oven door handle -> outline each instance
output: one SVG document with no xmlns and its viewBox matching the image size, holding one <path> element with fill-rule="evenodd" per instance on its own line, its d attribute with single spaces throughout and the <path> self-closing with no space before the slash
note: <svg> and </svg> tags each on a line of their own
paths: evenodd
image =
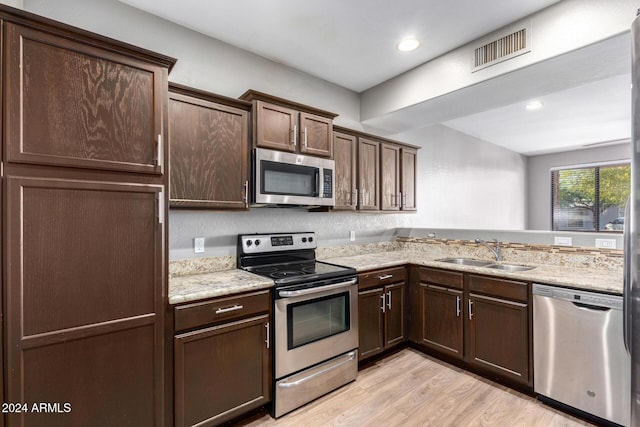
<svg viewBox="0 0 640 427">
<path fill-rule="evenodd" d="M 356 356 L 356 352 L 353 351 L 345 355 L 348 359 L 340 362 L 332 366 L 330 366 L 318 372 L 312 374 L 299 380 L 292 382 L 287 382 L 279 383 L 277 387 L 284 388 L 288 388 L 297 386 L 302 384 L 312 379 L 322 375 L 326 373 L 353 361 Z"/>
<path fill-rule="evenodd" d="M 339 289 L 339 288 L 351 286 L 357 283 L 357 278 L 335 284 L 306 289 L 291 291 L 279 291 L 278 295 L 282 297 L 292 297 L 306 295 L 323 292 L 328 290 Z"/>
</svg>

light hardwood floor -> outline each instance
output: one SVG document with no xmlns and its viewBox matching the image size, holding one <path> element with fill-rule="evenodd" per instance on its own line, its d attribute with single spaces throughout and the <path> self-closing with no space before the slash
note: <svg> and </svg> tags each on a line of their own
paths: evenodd
<svg viewBox="0 0 640 427">
<path fill-rule="evenodd" d="M 489 381 L 411 349 L 405 349 L 383 359 L 360 372 L 356 381 L 276 420 L 266 415 L 246 421 L 240 425 L 247 427 L 262 426 L 382 426 L 386 427 L 397 426 L 524 426 L 560 426 L 567 427 L 592 425 L 547 406 L 533 398 Z"/>
</svg>

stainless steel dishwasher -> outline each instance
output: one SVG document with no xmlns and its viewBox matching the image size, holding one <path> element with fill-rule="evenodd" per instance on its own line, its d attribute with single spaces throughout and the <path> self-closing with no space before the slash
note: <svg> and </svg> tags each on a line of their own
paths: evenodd
<svg viewBox="0 0 640 427">
<path fill-rule="evenodd" d="M 623 343 L 623 325 L 622 296 L 582 291 L 538 284 L 533 284 L 534 391 L 553 400 L 621 425 L 630 426 L 630 358 Z"/>
</svg>

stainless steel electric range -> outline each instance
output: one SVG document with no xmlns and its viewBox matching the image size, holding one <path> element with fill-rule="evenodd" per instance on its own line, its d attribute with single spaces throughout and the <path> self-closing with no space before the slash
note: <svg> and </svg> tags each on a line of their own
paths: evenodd
<svg viewBox="0 0 640 427">
<path fill-rule="evenodd" d="M 316 237 L 314 232 L 238 235 L 238 267 L 250 272 L 272 278 L 275 284 L 274 299 L 274 397 L 271 415 L 279 417 L 355 379 L 357 374 L 358 320 L 357 274 L 355 269 L 315 260 Z"/>
</svg>

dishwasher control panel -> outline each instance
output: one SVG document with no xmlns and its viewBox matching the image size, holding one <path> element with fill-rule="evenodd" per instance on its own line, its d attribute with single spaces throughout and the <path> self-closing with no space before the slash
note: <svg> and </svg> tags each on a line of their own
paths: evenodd
<svg viewBox="0 0 640 427">
<path fill-rule="evenodd" d="M 622 296 L 604 294 L 593 292 L 587 292 L 571 289 L 561 288 L 553 286 L 538 284 L 533 284 L 532 294 L 564 300 L 586 305 L 592 306 L 609 308 L 622 310 L 623 306 L 623 300 Z"/>
</svg>

